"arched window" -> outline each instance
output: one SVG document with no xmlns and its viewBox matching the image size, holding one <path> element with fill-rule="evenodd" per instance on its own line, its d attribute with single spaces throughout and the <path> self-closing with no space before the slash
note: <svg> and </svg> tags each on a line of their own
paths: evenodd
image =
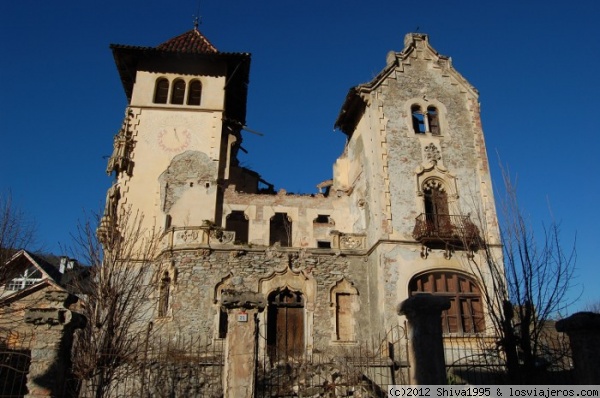
<svg viewBox="0 0 600 398">
<path fill-rule="evenodd" d="M 173 90 L 171 94 L 171 104 L 177 104 L 181 105 L 184 103 L 184 99 L 186 83 L 181 79 L 176 79 L 173 85 Z"/>
<path fill-rule="evenodd" d="M 187 101 L 187 105 L 200 105 L 201 99 L 202 86 L 200 81 L 198 80 L 194 80 L 190 82 Z"/>
<path fill-rule="evenodd" d="M 154 99 L 154 103 L 166 104 L 167 102 L 169 87 L 169 81 L 165 78 L 159 78 L 156 82 L 155 88 Z"/>
<path fill-rule="evenodd" d="M 424 195 L 424 206 L 428 230 L 430 229 L 439 233 L 450 232 L 451 226 L 447 194 L 441 182 L 436 180 L 428 180 L 424 185 L 423 193 Z"/>
<path fill-rule="evenodd" d="M 424 115 L 420 106 L 418 105 L 413 105 L 411 108 L 412 120 L 414 132 L 416 134 L 424 134 L 426 131 L 425 120 Z"/>
<path fill-rule="evenodd" d="M 485 327 L 481 294 L 480 290 L 477 284 L 471 277 L 458 273 L 450 271 L 435 271 L 419 275 L 411 279 L 409 286 L 409 294 L 413 295 L 420 292 L 430 293 L 434 295 L 448 297 L 451 304 L 450 309 L 442 312 L 442 327 L 443 333 L 479 333 L 483 332 Z"/>
<path fill-rule="evenodd" d="M 158 315 L 159 317 L 163 317 L 167 316 L 169 307 L 169 300 L 170 288 L 171 280 L 167 271 L 165 271 L 160 281 L 159 292 Z"/>
<path fill-rule="evenodd" d="M 429 130 L 433 135 L 439 135 L 441 134 L 439 122 L 439 116 L 437 108 L 433 106 L 429 106 L 427 109 L 427 118 L 428 122 Z"/>
<path fill-rule="evenodd" d="M 249 222 L 247 217 L 243 211 L 233 211 L 228 215 L 226 217 L 226 224 L 225 229 L 228 231 L 235 231 L 235 244 L 243 244 L 248 243 Z"/>
</svg>

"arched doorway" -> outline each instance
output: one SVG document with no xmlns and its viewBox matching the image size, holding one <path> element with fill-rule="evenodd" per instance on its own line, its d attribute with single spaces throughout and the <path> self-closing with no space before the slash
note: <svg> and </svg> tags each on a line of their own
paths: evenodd
<svg viewBox="0 0 600 398">
<path fill-rule="evenodd" d="M 291 357 L 298 357 L 304 355 L 304 295 L 298 291 L 293 291 L 286 287 L 272 292 L 268 297 L 267 322 L 267 350 L 272 363 L 280 359 L 286 360 Z"/>
</svg>

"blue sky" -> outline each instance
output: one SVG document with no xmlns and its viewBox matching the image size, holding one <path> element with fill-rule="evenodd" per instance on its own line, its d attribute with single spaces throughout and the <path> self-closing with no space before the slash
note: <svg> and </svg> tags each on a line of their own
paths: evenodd
<svg viewBox="0 0 600 398">
<path fill-rule="evenodd" d="M 594 0 L 562 1 L 415 1 L 242 0 L 200 2 L 201 30 L 221 52 L 252 52 L 247 125 L 265 134 L 264 138 L 246 133 L 243 146 L 250 152 L 240 160 L 272 183 L 291 192 L 315 193 L 315 184 L 331 177 L 331 166 L 344 147 L 344 135 L 332 127 L 349 87 L 371 80 L 384 66 L 388 50 L 401 51 L 405 33 L 417 30 L 429 34 L 431 43 L 438 52 L 452 57 L 455 68 L 480 91 L 483 124 L 496 190 L 501 188 L 498 157 L 517 176 L 521 204 L 536 227 L 552 216 L 561 223 L 564 241 L 568 246 L 577 233 L 578 273 L 576 289 L 583 289 L 582 304 L 600 300 L 597 255 L 600 193 L 595 142 L 599 136 L 600 82 L 600 2 Z M 39 225 L 39 245 L 54 253 L 67 243 L 84 211 L 101 210 L 110 178 L 105 175 L 106 157 L 112 153 L 112 138 L 121 125 L 126 99 L 110 52 L 109 43 L 154 46 L 192 28 L 199 0 L 108 0 L 96 3 L 87 0 L 52 2 L 24 0 L 0 4 L 0 74 L 3 80 L 0 102 L 0 192 L 10 189 L 15 200 Z"/>
</svg>

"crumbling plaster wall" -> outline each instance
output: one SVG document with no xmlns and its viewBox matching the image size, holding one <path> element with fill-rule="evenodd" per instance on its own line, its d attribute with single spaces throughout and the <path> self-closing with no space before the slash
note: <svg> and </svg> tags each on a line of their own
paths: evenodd
<svg viewBox="0 0 600 398">
<path fill-rule="evenodd" d="M 165 208 L 171 208 L 178 198 L 176 192 L 182 188 L 177 186 L 184 178 L 189 186 L 191 182 L 196 186 L 200 184 L 204 190 L 202 194 L 206 197 L 202 206 L 194 206 L 180 212 L 192 210 L 188 218 L 182 214 L 179 222 L 184 223 L 199 219 L 213 219 L 215 212 L 217 169 L 221 140 L 221 113 L 204 111 L 192 112 L 179 112 L 175 109 L 147 108 L 132 108 L 133 118 L 130 126 L 134 142 L 131 158 L 133 165 L 131 177 L 122 171 L 117 180 L 121 195 L 120 205 L 125 207 L 133 203 L 143 216 L 148 228 L 153 224 L 163 227 L 166 214 Z M 174 176 L 174 171 L 182 168 L 177 163 L 178 156 L 184 156 L 187 163 L 192 162 L 200 174 L 195 176 L 188 171 L 182 171 L 182 175 Z M 171 195 L 165 195 L 166 187 L 163 183 L 167 183 L 173 179 L 176 186 Z M 189 152 L 197 155 L 181 155 Z M 192 213 L 201 209 L 201 214 Z M 206 191 L 206 183 L 211 184 Z"/>
<path fill-rule="evenodd" d="M 344 232 L 353 232 L 353 220 L 357 216 L 349 214 L 350 204 L 348 195 L 344 193 L 332 193 L 329 197 L 322 194 L 308 195 L 288 195 L 283 189 L 277 195 L 249 194 L 238 192 L 231 187 L 225 191 L 223 211 L 223 219 L 234 210 L 244 211 L 249 220 L 249 245 L 268 246 L 269 240 L 270 218 L 276 213 L 287 213 L 292 221 L 292 247 L 311 248 L 317 247 L 317 239 L 324 240 L 330 240 L 332 236 L 327 236 L 326 232 L 321 229 L 315 229 L 313 222 L 319 215 L 330 215 L 331 223 L 326 229 Z"/>
<path fill-rule="evenodd" d="M 371 246 L 381 239 L 386 239 L 389 231 L 389 216 L 390 218 L 387 173 L 387 168 L 384 163 L 384 148 L 381 141 L 380 130 L 381 122 L 380 107 L 375 99 L 364 114 L 347 144 L 345 155 L 347 159 L 347 179 L 350 184 L 348 191 L 350 195 L 347 211 L 353 222 L 351 232 L 367 234 L 367 245 Z"/>
<path fill-rule="evenodd" d="M 177 226 L 202 225 L 202 220 L 214 220 L 214 207 L 205 205 L 215 198 L 217 187 L 216 181 L 217 165 L 205 153 L 198 151 L 187 151 L 174 157 L 169 166 L 159 177 L 159 182 L 161 191 L 160 198 L 162 205 L 162 211 L 172 217 L 171 225 Z"/>
</svg>

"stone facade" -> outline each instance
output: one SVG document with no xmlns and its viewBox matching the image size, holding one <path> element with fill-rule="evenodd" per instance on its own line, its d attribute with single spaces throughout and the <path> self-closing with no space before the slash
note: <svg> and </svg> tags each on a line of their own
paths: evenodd
<svg viewBox="0 0 600 398">
<path fill-rule="evenodd" d="M 476 242 L 499 243 L 497 221 L 476 90 L 452 66 L 451 59 L 435 52 L 425 34 L 407 34 L 402 52 L 389 52 L 385 69 L 370 82 L 350 89 L 335 125 L 349 138 L 342 154 L 334 163 L 332 179 L 319 185 L 320 193 L 309 195 L 290 195 L 263 181 L 258 173 L 240 166 L 236 156 L 243 136 L 250 54 L 217 52 L 195 28 L 155 48 L 113 46 L 113 52 L 129 102 L 123 126 L 115 138 L 115 149 L 107 170 L 117 178 L 108 195 L 103 228 L 118 222 L 119 209 L 130 206 L 144 214 L 147 225 L 164 228 L 156 272 L 169 287 L 157 285 L 159 308 L 147 317 L 164 335 L 204 335 L 225 338 L 235 310 L 223 308 L 223 292 L 254 292 L 265 303 L 264 311 L 253 311 L 258 325 L 258 350 L 292 348 L 307 353 L 357 345 L 403 322 L 396 305 L 418 290 L 448 297 L 453 304 L 443 317 L 445 333 L 471 334 L 485 332 L 485 312 L 480 291 L 486 287 L 471 271 L 465 259 L 478 257 Z"/>
</svg>

